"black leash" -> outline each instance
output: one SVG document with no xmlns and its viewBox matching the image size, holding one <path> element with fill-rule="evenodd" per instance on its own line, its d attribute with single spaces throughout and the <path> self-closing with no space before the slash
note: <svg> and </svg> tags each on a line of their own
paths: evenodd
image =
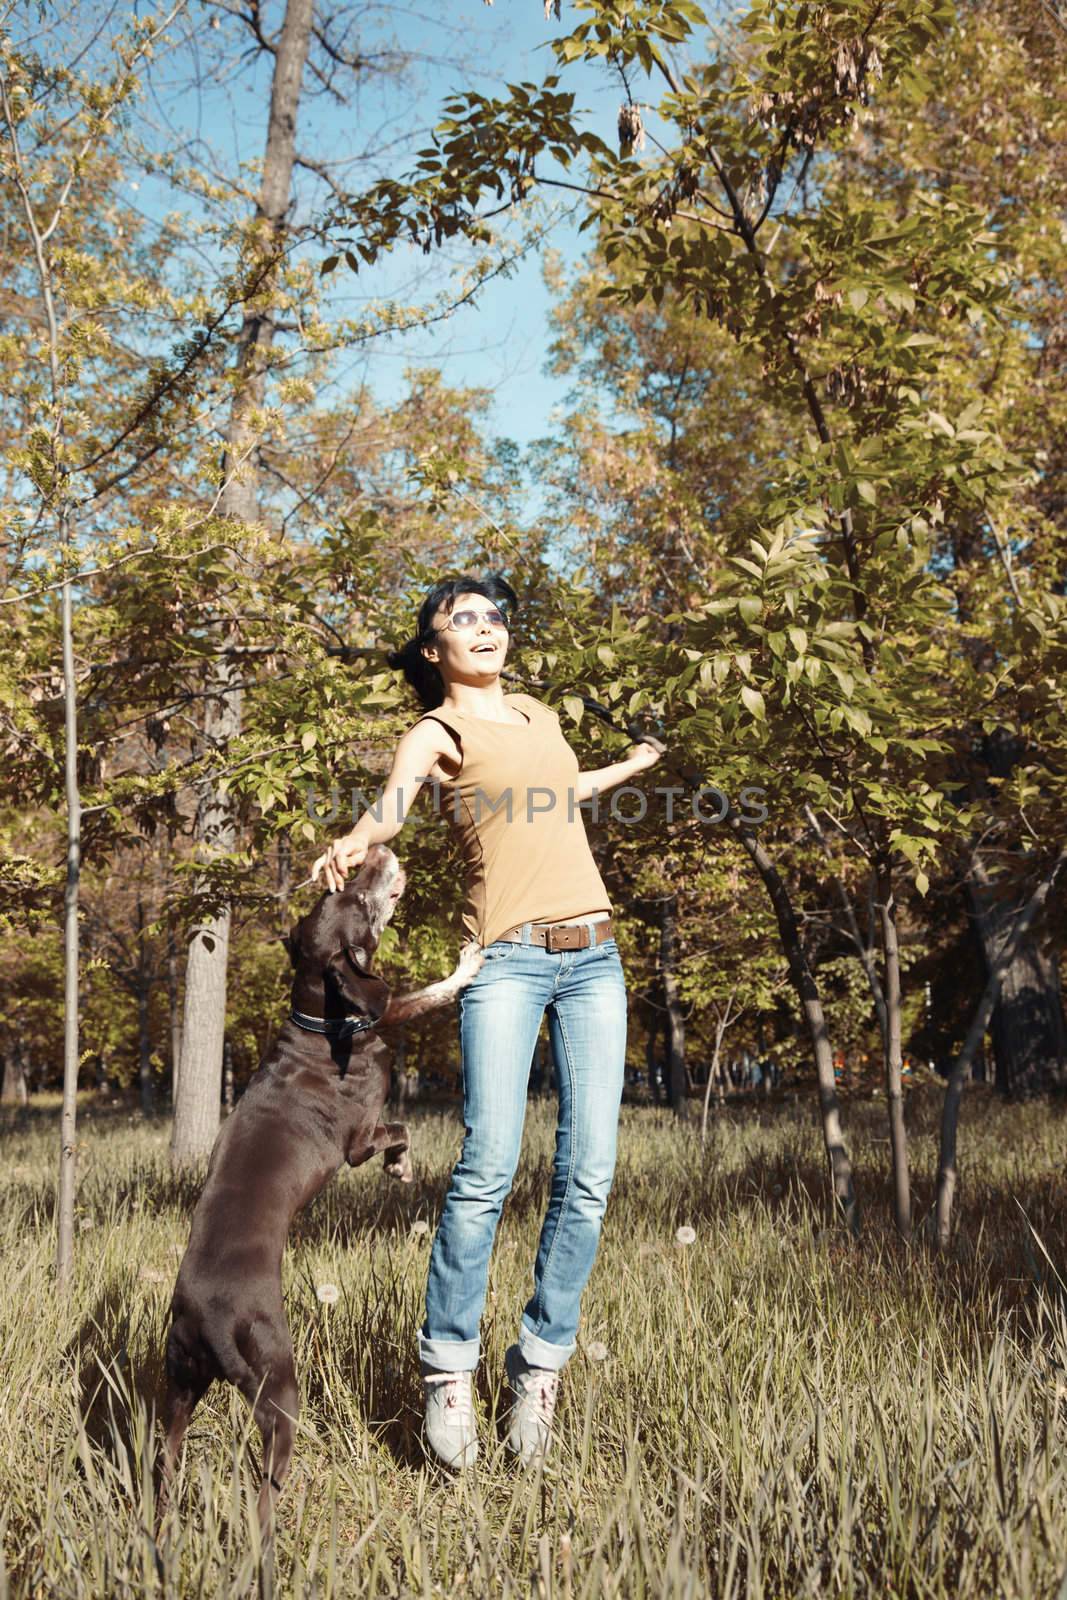
<svg viewBox="0 0 1067 1600">
<path fill-rule="evenodd" d="M 666 746 L 659 737 L 642 731 L 641 726 L 636 717 L 628 719 L 624 725 L 619 724 L 610 710 L 589 695 L 578 693 L 577 697 L 582 701 L 583 705 L 601 720 L 619 732 L 624 733 L 635 742 L 648 742 L 659 748 L 662 754 L 666 754 Z M 560 688 L 560 686 L 541 680 L 527 680 L 530 687 L 540 690 L 549 690 L 559 693 L 575 693 Z M 506 681 L 518 683 L 522 681 L 517 675 L 503 672 L 499 675 Z"/>
<path fill-rule="evenodd" d="M 699 792 L 705 785 L 704 774 L 692 766 L 680 767 L 669 755 L 667 746 L 660 735 L 643 730 L 641 724 L 636 716 L 627 719 L 623 725 L 618 722 L 611 710 L 589 695 L 577 693 L 584 707 L 617 732 L 624 733 L 635 743 L 649 743 L 665 757 L 664 768 L 682 780 L 688 789 Z M 561 693 L 574 693 L 549 682 L 529 680 L 533 688 Z M 509 681 L 519 682 L 517 675 L 502 673 L 501 677 Z M 658 719 L 656 726 L 662 728 L 662 724 Z"/>
</svg>

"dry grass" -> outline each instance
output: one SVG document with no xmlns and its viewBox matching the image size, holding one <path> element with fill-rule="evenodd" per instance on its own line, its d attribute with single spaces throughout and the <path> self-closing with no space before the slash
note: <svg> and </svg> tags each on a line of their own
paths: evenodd
<svg viewBox="0 0 1067 1600">
<path fill-rule="evenodd" d="M 724 1113 L 703 1162 L 696 1139 L 655 1110 L 625 1110 L 617 1183 L 586 1304 L 579 1352 L 567 1370 L 556 1461 L 542 1477 L 517 1475 L 504 1460 L 493 1426 L 503 1355 L 525 1298 L 546 1191 L 552 1128 L 547 1107 L 531 1107 L 526 1151 L 493 1258 L 480 1387 L 484 1453 L 477 1473 L 457 1483 L 424 1465 L 418 1435 L 420 1389 L 414 1335 L 421 1311 L 429 1239 L 411 1224 L 435 1218 L 461 1129 L 451 1114 L 430 1112 L 416 1119 L 417 1183 L 392 1186 L 377 1167 L 342 1175 L 298 1223 L 284 1269 L 304 1405 L 297 1459 L 279 1518 L 277 1585 L 284 1596 L 958 1596 L 1024 1597 L 1067 1593 L 1067 1329 L 1057 1279 L 1023 1215 L 1059 1263 L 1064 1215 L 1063 1110 L 1046 1106 L 1001 1108 L 977 1090 L 965 1107 L 961 1144 L 965 1164 L 959 1238 L 951 1260 L 899 1248 L 889 1234 L 881 1108 L 854 1101 L 848 1113 L 868 1228 L 859 1249 L 826 1226 L 822 1157 L 809 1103 Z M 158 1548 L 153 1543 L 155 1432 L 167 1303 L 196 1188 L 168 1175 L 165 1128 L 98 1113 L 82 1122 L 77 1282 L 66 1304 L 57 1298 L 51 1275 L 55 1110 L 46 1106 L 5 1124 L 0 1219 L 0 1522 L 4 1563 L 0 1596 L 244 1595 L 255 1591 L 254 1483 L 243 1403 L 215 1390 L 197 1413 L 188 1441 L 178 1519 Z M 920 1214 L 931 1199 L 937 1095 L 909 1102 Z M 336 1306 L 319 1305 L 314 1287 L 329 1280 L 342 1290 Z M 697 1230 L 692 1246 L 674 1241 L 681 1224 Z"/>
</svg>

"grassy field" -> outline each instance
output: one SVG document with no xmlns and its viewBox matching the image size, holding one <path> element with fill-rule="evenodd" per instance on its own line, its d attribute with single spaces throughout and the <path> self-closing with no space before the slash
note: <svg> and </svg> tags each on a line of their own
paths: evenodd
<svg viewBox="0 0 1067 1600">
<path fill-rule="evenodd" d="M 556 1459 L 543 1474 L 519 1475 L 506 1462 L 493 1424 L 504 1352 L 527 1294 L 553 1139 L 549 1107 L 531 1108 L 525 1153 L 494 1255 L 479 1385 L 484 1451 L 477 1473 L 457 1482 L 424 1465 L 419 1443 L 420 1388 L 415 1343 L 432 1228 L 461 1131 L 454 1113 L 431 1111 L 414 1118 L 417 1183 L 402 1189 L 374 1167 L 344 1174 L 297 1223 L 284 1269 L 304 1407 L 296 1462 L 279 1515 L 278 1594 L 297 1596 L 1067 1596 L 1067 1323 L 1052 1262 L 1062 1268 L 1065 1206 L 1064 1109 L 1039 1105 L 1001 1108 L 977 1088 L 964 1106 L 961 1225 L 951 1260 L 899 1248 L 889 1233 L 884 1119 L 879 1105 L 853 1101 L 848 1120 L 867 1229 L 858 1248 L 828 1226 L 821 1152 L 810 1101 L 720 1112 L 708 1151 L 657 1110 L 625 1109 L 618 1175 L 575 1355 L 565 1376 Z M 166 1125 L 88 1109 L 81 1122 L 76 1287 L 64 1303 L 52 1283 L 55 1108 L 37 1106 L 3 1124 L 0 1221 L 0 1517 L 3 1596 L 244 1596 L 256 1588 L 246 1410 L 229 1392 L 213 1391 L 193 1419 L 176 1519 L 157 1549 L 152 1539 L 154 1426 L 169 1297 L 197 1186 L 168 1174 Z M 909 1100 L 919 1215 L 930 1208 L 938 1095 Z M 315 1288 L 330 1282 L 341 1290 L 335 1305 L 320 1304 Z"/>
</svg>

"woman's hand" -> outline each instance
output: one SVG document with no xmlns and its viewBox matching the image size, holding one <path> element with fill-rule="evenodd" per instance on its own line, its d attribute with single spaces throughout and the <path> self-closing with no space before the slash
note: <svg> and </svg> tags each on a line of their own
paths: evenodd
<svg viewBox="0 0 1067 1600">
<path fill-rule="evenodd" d="M 311 878 L 316 883 L 321 871 L 324 875 L 326 886 L 332 892 L 343 887 L 348 873 L 364 861 L 369 847 L 364 836 L 350 833 L 334 841 L 323 855 L 317 858 L 312 869 Z"/>
<path fill-rule="evenodd" d="M 626 758 L 635 772 L 643 770 L 654 765 L 666 751 L 666 747 L 660 740 L 650 735 L 637 744 L 631 747 Z"/>
</svg>

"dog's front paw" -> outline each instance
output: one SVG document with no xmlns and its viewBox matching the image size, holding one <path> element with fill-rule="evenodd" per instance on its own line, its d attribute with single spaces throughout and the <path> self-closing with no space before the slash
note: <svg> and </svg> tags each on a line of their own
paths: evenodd
<svg viewBox="0 0 1067 1600">
<path fill-rule="evenodd" d="M 470 941 L 462 947 L 458 964 L 453 975 L 458 987 L 463 987 L 470 983 L 484 964 L 484 953 L 480 944 L 476 941 Z"/>
<path fill-rule="evenodd" d="M 409 1150 L 405 1148 L 401 1150 L 386 1150 L 385 1155 L 385 1170 L 386 1174 L 402 1182 L 409 1183 L 413 1181 L 414 1174 Z"/>
</svg>

